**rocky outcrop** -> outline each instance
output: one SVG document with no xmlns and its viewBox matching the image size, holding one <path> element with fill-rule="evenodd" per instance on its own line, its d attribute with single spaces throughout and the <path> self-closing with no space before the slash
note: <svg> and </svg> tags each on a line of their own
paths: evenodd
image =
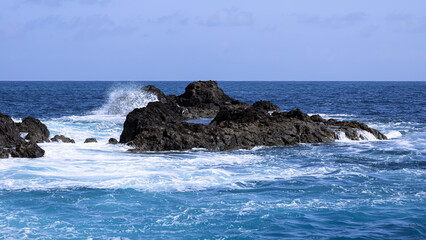
<svg viewBox="0 0 426 240">
<path fill-rule="evenodd" d="M 52 139 L 51 137 L 51 141 L 54 142 L 70 143 L 75 143 L 75 141 L 73 139 L 66 137 L 63 135 L 55 135 Z"/>
<path fill-rule="evenodd" d="M 120 142 L 134 146 L 136 151 L 152 151 L 185 150 L 196 148 L 203 148 L 217 151 L 239 149 L 249 149 L 259 145 L 269 146 L 286 145 L 301 143 L 310 143 L 331 142 L 336 140 L 339 131 L 345 131 L 349 139 L 360 140 L 359 130 L 366 131 L 381 139 L 387 138 L 378 131 L 358 122 L 352 122 L 326 121 L 318 115 L 310 116 L 298 109 L 287 112 L 283 112 L 275 105 L 267 101 L 258 101 L 251 106 L 233 99 L 224 94 L 214 81 L 190 83 L 184 94 L 176 97 L 176 101 L 166 96 L 164 101 L 150 103 L 144 108 L 136 109 L 127 115 L 123 131 L 120 137 Z M 210 116 L 216 112 L 210 124 L 206 125 L 185 122 L 184 120 L 196 116 Z M 191 109 L 193 115 L 189 116 L 186 110 Z"/>
<path fill-rule="evenodd" d="M 38 146 L 35 142 L 43 142 L 47 133 L 47 138 L 49 133 L 49 132 L 44 124 L 43 124 L 37 119 L 29 117 L 25 118 L 22 123 L 16 123 L 12 120 L 10 116 L 6 115 L 0 113 L 0 158 L 7 158 L 10 156 L 14 157 L 27 158 L 36 158 L 44 156 L 45 151 Z M 27 141 L 21 137 L 20 132 L 27 132 Z"/>
<path fill-rule="evenodd" d="M 89 138 L 85 139 L 84 143 L 97 143 L 97 142 L 96 138 Z"/>
<path fill-rule="evenodd" d="M 19 128 L 15 122 L 14 122 L 10 116 L 0 113 L 0 147 L 8 148 L 13 147 L 17 145 L 25 143 L 25 139 L 21 138 Z"/>
<path fill-rule="evenodd" d="M 28 133 L 25 137 L 25 139 L 36 143 L 49 142 L 49 139 L 50 133 L 47 127 L 39 120 L 32 117 L 27 117 L 22 120 L 22 123 L 18 123 L 19 131 L 22 132 Z"/>
</svg>

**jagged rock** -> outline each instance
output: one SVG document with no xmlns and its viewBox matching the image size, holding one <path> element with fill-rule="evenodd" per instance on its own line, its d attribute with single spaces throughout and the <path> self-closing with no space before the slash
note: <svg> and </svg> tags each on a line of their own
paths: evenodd
<svg viewBox="0 0 426 240">
<path fill-rule="evenodd" d="M 27 117 L 22 120 L 22 123 L 18 123 L 19 131 L 28 133 L 25 138 L 26 139 L 31 141 L 32 142 L 40 143 L 45 142 L 49 142 L 49 139 L 50 133 L 47 127 L 39 120 L 32 117 Z"/>
<path fill-rule="evenodd" d="M 8 149 L 4 149 L 0 148 L 0 159 L 9 158 L 9 153 Z"/>
<path fill-rule="evenodd" d="M 97 142 L 96 138 L 89 138 L 85 139 L 84 143 L 97 143 Z"/>
<path fill-rule="evenodd" d="M 120 143 L 126 143 L 133 140 L 137 134 L 141 132 L 143 127 L 150 126 L 156 126 L 161 125 L 166 122 L 171 123 L 175 123 L 182 122 L 184 119 L 182 115 L 182 109 L 173 102 L 168 101 L 164 103 L 160 102 L 150 102 L 146 107 L 142 108 L 135 109 L 127 115 L 124 125 L 123 131 L 120 137 Z"/>
<path fill-rule="evenodd" d="M 152 151 L 185 150 L 195 148 L 205 148 L 211 150 L 249 149 L 255 146 L 262 145 L 268 146 L 287 145 L 303 143 L 333 142 L 336 138 L 336 133 L 340 131 L 347 131 L 349 138 L 356 140 L 360 138 L 358 130 L 368 131 L 381 139 L 386 138 L 380 132 L 365 125 L 357 122 L 340 122 L 333 119 L 326 121 L 319 116 L 310 116 L 298 109 L 283 113 L 276 105 L 266 101 L 258 101 L 251 106 L 231 98 L 223 93 L 221 89 L 217 87 L 217 83 L 212 81 L 204 82 L 199 81 L 188 85 L 184 94 L 177 96 L 166 96 L 164 101 L 150 103 L 144 108 L 136 109 L 127 115 L 123 131 L 120 137 L 120 142 L 134 146 L 136 151 Z M 213 120 L 207 125 L 185 122 L 186 119 L 215 116 Z"/>
<path fill-rule="evenodd" d="M 183 114 L 185 119 L 212 118 L 219 112 L 221 106 L 231 106 L 235 108 L 247 107 L 251 106 L 249 104 L 241 102 L 230 97 L 224 93 L 222 89 L 219 88 L 216 81 L 200 81 L 191 83 L 187 86 L 184 93 L 176 98 L 177 104 L 183 108 Z"/>
<path fill-rule="evenodd" d="M 158 101 L 165 103 L 163 102 L 166 102 L 168 100 L 166 95 L 159 89 L 152 85 L 149 85 L 142 87 L 141 90 L 155 95 L 156 97 L 157 95 Z"/>
<path fill-rule="evenodd" d="M 376 139 L 381 140 L 386 140 L 387 138 L 386 136 L 379 131 L 375 129 L 368 127 L 368 125 L 361 123 L 357 121 L 339 121 L 332 119 L 330 119 L 325 123 L 330 126 L 335 127 L 334 129 L 337 131 L 343 131 L 349 139 L 354 140 L 365 140 L 362 135 L 360 135 L 358 130 L 361 130 L 366 131 L 372 134 Z"/>
<path fill-rule="evenodd" d="M 42 148 L 41 148 L 34 142 L 27 142 L 16 146 L 16 148 L 10 150 L 10 153 L 12 157 L 26 158 L 36 158 L 43 157 L 45 152 Z"/>
<path fill-rule="evenodd" d="M 334 135 L 332 131 L 327 130 L 325 126 L 317 124 L 311 121 L 306 122 L 290 116 L 294 114 L 282 113 L 275 113 L 271 115 L 268 110 L 259 106 L 265 106 L 257 102 L 253 107 L 248 108 L 232 109 L 225 108 L 220 111 L 212 122 L 208 125 L 187 123 L 188 122 L 164 122 L 158 125 L 146 125 L 141 128 L 139 132 L 131 142 L 138 150 L 147 151 L 184 150 L 195 148 L 205 148 L 211 150 L 220 150 L 249 149 L 255 146 L 262 145 L 270 146 L 295 144 L 301 142 L 311 143 L 324 142 L 329 142 L 334 140 Z"/>
<path fill-rule="evenodd" d="M 118 140 L 114 138 L 110 138 L 108 142 L 110 144 L 118 144 Z"/>
<path fill-rule="evenodd" d="M 325 120 L 319 115 L 313 115 L 309 118 L 313 121 L 316 122 L 324 123 L 327 121 Z"/>
<path fill-rule="evenodd" d="M 52 139 L 51 137 L 51 141 L 54 142 L 72 143 L 76 143 L 75 142 L 73 139 L 66 137 L 63 135 L 55 135 Z"/>
<path fill-rule="evenodd" d="M 14 123 L 12 119 L 10 116 L 0 113 L 0 147 L 13 147 L 19 144 L 25 143 L 25 139 L 21 138 L 19 129 L 15 122 Z"/>
</svg>

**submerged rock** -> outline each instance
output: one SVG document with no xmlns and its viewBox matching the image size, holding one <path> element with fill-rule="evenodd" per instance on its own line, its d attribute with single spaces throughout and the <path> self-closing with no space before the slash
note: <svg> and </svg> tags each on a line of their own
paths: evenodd
<svg viewBox="0 0 426 240">
<path fill-rule="evenodd" d="M 51 137 L 51 141 L 54 142 L 72 143 L 76 143 L 75 142 L 73 139 L 66 137 L 63 135 L 55 135 L 52 139 Z"/>
<path fill-rule="evenodd" d="M 118 140 L 114 138 L 110 138 L 108 142 L 110 144 L 118 144 Z"/>
<path fill-rule="evenodd" d="M 266 101 L 259 101 L 250 106 L 249 104 L 240 102 L 225 95 L 221 89 L 217 87 L 217 83 L 212 81 L 204 82 L 201 81 L 189 84 L 184 94 L 175 98 L 166 96 L 164 101 L 149 103 L 146 107 L 134 110 L 127 115 L 123 131 L 120 137 L 120 142 L 134 146 L 137 151 L 152 151 L 185 150 L 196 148 L 203 148 L 211 150 L 219 150 L 248 149 L 261 145 L 267 146 L 288 145 L 300 143 L 310 143 L 331 142 L 337 139 L 336 131 L 346 131 L 349 138 L 355 140 L 361 139 L 359 134 L 355 136 L 352 132 L 366 131 L 380 139 L 387 138 L 378 131 L 358 122 L 341 122 L 333 120 L 326 121 L 319 116 L 310 116 L 298 109 L 283 113 L 276 105 Z M 195 117 L 211 117 L 214 113 L 214 118 L 209 125 L 190 123 L 183 120 Z"/>
<path fill-rule="evenodd" d="M 97 142 L 96 138 L 89 138 L 85 139 L 84 143 L 97 143 Z"/>
<path fill-rule="evenodd" d="M 25 138 L 25 139 L 36 143 L 49 142 L 49 139 L 50 133 L 47 127 L 39 120 L 32 117 L 27 117 L 22 120 L 22 123 L 17 124 L 19 128 L 20 132 L 24 132 L 28 133 Z"/>
</svg>

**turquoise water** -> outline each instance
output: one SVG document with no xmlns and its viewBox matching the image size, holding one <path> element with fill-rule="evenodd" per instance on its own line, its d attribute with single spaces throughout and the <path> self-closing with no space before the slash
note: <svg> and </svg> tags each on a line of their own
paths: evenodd
<svg viewBox="0 0 426 240">
<path fill-rule="evenodd" d="M 45 157 L 38 159 L 0 159 L 0 238 L 79 239 L 132 239 L 145 238 L 168 239 L 274 239 L 278 238 L 301 239 L 359 238 L 364 239 L 426 239 L 426 82 L 220 82 L 219 86 L 232 97 L 251 103 L 260 100 L 269 100 L 286 110 L 297 108 L 310 114 L 320 114 L 326 118 L 363 121 L 385 133 L 390 139 L 386 141 L 343 141 L 325 144 L 302 144 L 295 146 L 265 148 L 261 146 L 249 151 L 211 152 L 200 150 L 177 152 L 135 154 L 127 152 L 128 147 L 121 145 L 114 146 L 105 144 L 110 137 L 119 138 L 127 110 L 143 106 L 153 99 L 149 94 L 131 98 L 122 105 L 123 112 L 112 114 L 108 111 L 118 97 L 125 93 L 133 93 L 145 84 L 154 84 L 168 94 L 181 94 L 188 83 L 181 82 L 0 82 L 0 112 L 10 115 L 16 120 L 30 115 L 41 119 L 53 134 L 63 134 L 76 140 L 77 144 L 48 143 L 40 144 L 46 151 Z M 96 137 L 99 143 L 83 144 L 86 137 Z"/>
</svg>

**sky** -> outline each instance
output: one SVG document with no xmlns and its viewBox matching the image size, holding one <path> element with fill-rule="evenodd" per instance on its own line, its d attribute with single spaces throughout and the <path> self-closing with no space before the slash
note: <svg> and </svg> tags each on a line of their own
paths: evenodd
<svg viewBox="0 0 426 240">
<path fill-rule="evenodd" d="M 173 81 L 177 80 L 262 81 L 426 81 L 426 0 L 397 1 L 387 0 L 320 0 L 300 0 L 296 1 L 278 0 L 257 1 L 247 0 L 158 0 L 154 1 L 136 0 L 0 0 L 0 80 L 12 81 L 27 80 L 58 80 Z"/>
</svg>

